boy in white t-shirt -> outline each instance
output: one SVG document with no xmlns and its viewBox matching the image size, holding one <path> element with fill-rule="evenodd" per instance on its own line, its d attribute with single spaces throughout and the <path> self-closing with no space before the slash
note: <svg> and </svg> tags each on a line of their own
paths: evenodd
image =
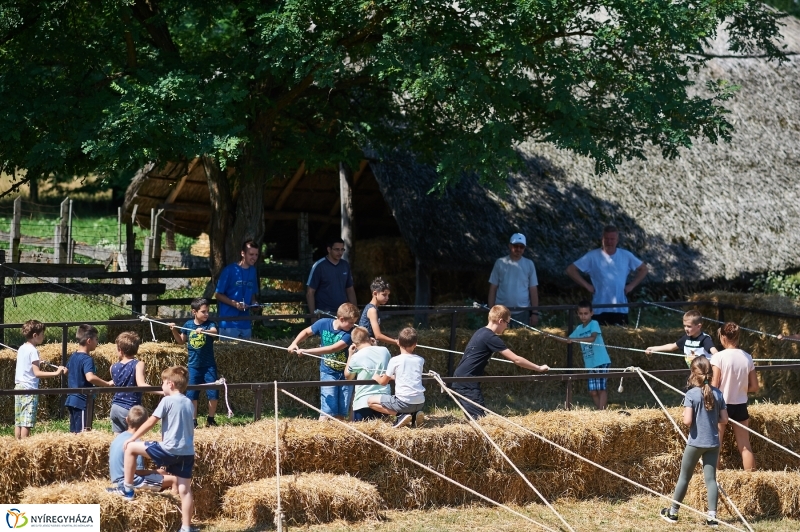
<svg viewBox="0 0 800 532">
<path fill-rule="evenodd" d="M 43 342 L 45 329 L 44 324 L 36 320 L 28 320 L 23 324 L 21 331 L 26 340 L 25 344 L 18 349 L 15 376 L 15 390 L 23 389 L 27 390 L 39 388 L 39 378 L 54 377 L 67 373 L 66 367 L 59 365 L 55 371 L 47 372 L 40 370 L 40 357 L 36 347 Z M 15 395 L 15 439 L 27 438 L 35 424 L 38 407 L 38 395 Z"/>
<path fill-rule="evenodd" d="M 373 395 L 368 398 L 368 404 L 371 409 L 382 413 L 397 416 L 397 420 L 393 426 L 399 428 L 411 424 L 414 428 L 422 425 L 424 421 L 424 415 L 422 411 L 424 404 L 424 388 L 422 384 L 422 371 L 425 359 L 413 353 L 417 344 L 417 331 L 413 328 L 407 327 L 398 334 L 398 344 L 402 353 L 389 361 L 385 374 L 374 373 L 373 379 L 381 385 L 386 385 L 390 380 L 395 379 L 395 395 Z"/>
</svg>

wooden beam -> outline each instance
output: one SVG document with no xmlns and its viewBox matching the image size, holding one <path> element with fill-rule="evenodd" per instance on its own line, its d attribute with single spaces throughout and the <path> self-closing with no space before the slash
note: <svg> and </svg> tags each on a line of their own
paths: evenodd
<svg viewBox="0 0 800 532">
<path fill-rule="evenodd" d="M 30 263 L 14 263 L 13 265 L 6 263 L 0 267 L 5 271 L 6 277 L 13 276 L 16 272 L 18 276 L 41 277 L 72 277 L 87 278 L 96 273 L 104 272 L 106 268 L 102 265 L 58 264 Z"/>
<path fill-rule="evenodd" d="M 282 211 L 265 211 L 264 214 L 265 219 L 273 221 L 278 220 L 296 220 L 300 217 L 300 212 Z M 327 216 L 319 214 L 309 213 L 308 216 L 309 221 L 314 221 L 329 224 L 339 224 L 339 216 Z"/>
<path fill-rule="evenodd" d="M 172 212 L 187 213 L 192 214 L 209 215 L 211 212 L 211 205 L 205 205 L 185 203 L 160 203 L 157 207 L 165 211 Z"/>
<path fill-rule="evenodd" d="M 196 165 L 199 159 L 194 159 L 187 170 L 187 173 L 180 178 L 174 188 L 170 192 L 164 203 L 169 204 L 173 204 L 180 193 L 186 182 L 190 173 L 191 173 Z"/>
<path fill-rule="evenodd" d="M 76 282 L 59 284 L 49 283 L 30 283 L 18 284 L 13 287 L 7 285 L 3 287 L 3 297 L 11 297 L 13 291 L 16 297 L 42 292 L 78 295 L 97 295 L 102 294 L 106 295 L 119 296 L 131 293 L 134 288 L 137 293 L 161 295 L 166 291 L 166 285 L 162 283 L 137 285 L 102 283 L 86 283 Z"/>
<path fill-rule="evenodd" d="M 281 211 L 283 206 L 305 173 L 305 161 L 303 161 L 298 169 L 283 189 L 275 203 L 273 210 L 276 211 Z M 265 234 L 271 229 L 274 224 L 274 218 L 269 218 L 265 227 Z"/>
</svg>

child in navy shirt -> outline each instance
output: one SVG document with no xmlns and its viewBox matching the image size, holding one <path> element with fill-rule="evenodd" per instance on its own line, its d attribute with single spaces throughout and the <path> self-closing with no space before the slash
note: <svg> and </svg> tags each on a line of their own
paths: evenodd
<svg viewBox="0 0 800 532">
<path fill-rule="evenodd" d="M 67 364 L 68 388 L 84 388 L 96 386 L 113 386 L 113 381 L 106 381 L 97 376 L 95 363 L 91 355 L 98 345 L 98 330 L 93 326 L 85 324 L 78 326 L 76 337 L 81 349 L 72 354 Z M 69 394 L 65 402 L 70 416 L 70 432 L 79 433 L 87 429 L 88 422 L 86 418 L 87 398 L 86 394 Z"/>
<path fill-rule="evenodd" d="M 386 343 L 398 345 L 398 341 L 382 333 L 380 326 L 381 321 L 379 311 L 379 307 L 388 303 L 390 292 L 390 285 L 380 277 L 376 277 L 373 281 L 370 286 L 372 293 L 372 298 L 369 304 L 364 307 L 358 325 L 367 329 L 370 338 Z"/>
<path fill-rule="evenodd" d="M 112 365 L 111 370 L 112 379 L 116 387 L 149 386 L 145 377 L 145 362 L 135 359 L 141 340 L 135 332 L 122 332 L 115 340 L 118 358 L 118 362 Z M 113 433 L 118 434 L 128 431 L 127 417 L 131 408 L 142 403 L 142 392 L 116 392 L 112 400 L 110 417 Z"/>
</svg>

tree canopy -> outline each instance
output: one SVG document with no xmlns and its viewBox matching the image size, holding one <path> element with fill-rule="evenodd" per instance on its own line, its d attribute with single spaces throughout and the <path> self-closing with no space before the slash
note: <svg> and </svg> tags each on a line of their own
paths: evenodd
<svg viewBox="0 0 800 532">
<path fill-rule="evenodd" d="M 27 169 L 30 175 L 112 175 L 142 167 L 146 162 L 204 158 L 212 199 L 220 208 L 213 223 L 217 238 L 263 237 L 263 182 L 296 170 L 301 160 L 311 167 L 359 160 L 367 148 L 376 153 L 402 148 L 438 168 L 441 187 L 472 171 L 487 185 L 503 185 L 508 170 L 520 162 L 514 145 L 530 137 L 594 158 L 598 171 L 613 171 L 618 162 L 641 155 L 646 142 L 659 146 L 666 157 L 674 157 L 695 138 L 729 139 L 731 128 L 721 103 L 735 88 L 721 81 L 697 91 L 691 74 L 709 59 L 705 45 L 721 31 L 727 32 L 731 53 L 783 59 L 779 41 L 779 15 L 749 0 L 622 0 L 254 0 L 100 0 L 2 0 L 0 8 L 0 169 Z M 235 169 L 235 185 L 228 178 L 225 169 Z"/>
</svg>

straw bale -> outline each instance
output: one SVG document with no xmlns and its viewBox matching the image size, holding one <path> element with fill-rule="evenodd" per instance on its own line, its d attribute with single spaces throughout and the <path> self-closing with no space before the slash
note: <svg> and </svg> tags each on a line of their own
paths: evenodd
<svg viewBox="0 0 800 532">
<path fill-rule="evenodd" d="M 174 530 L 181 526 L 180 501 L 169 493 L 160 494 L 138 491 L 133 501 L 127 501 L 118 495 L 107 493 L 106 488 L 110 485 L 107 481 L 96 480 L 87 482 L 69 483 L 57 483 L 45 486 L 27 488 L 23 491 L 20 502 L 26 504 L 100 504 L 101 529 L 105 532 L 128 532 L 134 530 L 144 530 L 153 532 Z"/>
<path fill-rule="evenodd" d="M 384 506 L 383 500 L 374 486 L 348 475 L 311 474 L 281 476 L 281 508 L 289 525 L 295 525 L 325 523 L 340 519 L 352 522 L 368 519 L 376 520 L 381 517 L 381 510 Z M 224 495 L 224 515 L 246 526 L 253 527 L 273 524 L 277 505 L 276 480 L 274 477 L 230 488 Z"/>
<path fill-rule="evenodd" d="M 13 498 L 18 494 L 20 487 L 26 485 L 24 461 L 25 453 L 20 444 L 16 439 L 9 437 L 0 438 L 0 468 L 0 501 L 6 502 L 14 500 Z"/>
<path fill-rule="evenodd" d="M 717 480 L 742 514 L 749 519 L 785 518 L 796 519 L 800 516 L 800 473 L 784 471 L 759 471 L 749 472 L 729 470 L 722 470 L 717 472 Z M 704 511 L 707 507 L 707 494 L 702 474 L 698 468 L 690 483 L 685 504 Z M 718 512 L 728 513 L 721 494 L 718 504 Z"/>
</svg>

